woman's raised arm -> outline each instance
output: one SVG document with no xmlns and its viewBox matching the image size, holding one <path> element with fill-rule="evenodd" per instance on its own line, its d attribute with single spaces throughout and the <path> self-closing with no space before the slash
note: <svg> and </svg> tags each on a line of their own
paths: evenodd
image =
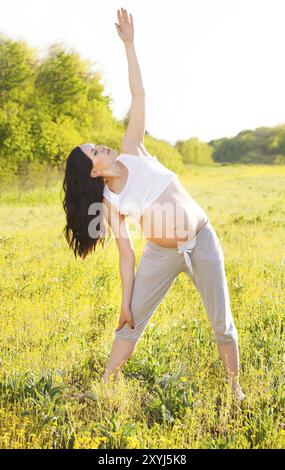
<svg viewBox="0 0 285 470">
<path fill-rule="evenodd" d="M 140 68 L 138 62 L 134 45 L 134 31 L 133 18 L 131 13 L 130 16 L 130 20 L 126 10 L 121 7 L 121 11 L 117 9 L 117 13 L 119 24 L 115 23 L 117 30 L 119 36 L 124 43 L 126 49 L 126 53 L 128 61 L 129 78 L 130 90 L 133 96 L 138 95 L 144 94 L 144 90 Z"/>
<path fill-rule="evenodd" d="M 137 58 L 134 45 L 134 31 L 132 15 L 130 13 L 130 21 L 126 10 L 122 9 L 117 11 L 119 24 L 115 23 L 117 30 L 119 36 L 124 43 L 128 62 L 129 77 L 129 81 L 132 99 L 129 115 L 129 122 L 122 141 L 122 152 L 135 154 L 139 151 L 137 149 L 138 145 L 143 146 L 145 133 L 145 94 L 140 69 Z"/>
</svg>

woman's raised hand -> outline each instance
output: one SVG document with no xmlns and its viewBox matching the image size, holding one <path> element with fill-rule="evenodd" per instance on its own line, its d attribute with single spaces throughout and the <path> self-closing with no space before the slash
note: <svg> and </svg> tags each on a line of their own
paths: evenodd
<svg viewBox="0 0 285 470">
<path fill-rule="evenodd" d="M 124 43 L 132 43 L 134 40 L 134 33 L 133 18 L 131 13 L 130 16 L 130 20 L 127 12 L 125 9 L 121 8 L 121 10 L 117 10 L 117 13 L 119 24 L 115 23 L 116 28 L 119 36 Z"/>
</svg>

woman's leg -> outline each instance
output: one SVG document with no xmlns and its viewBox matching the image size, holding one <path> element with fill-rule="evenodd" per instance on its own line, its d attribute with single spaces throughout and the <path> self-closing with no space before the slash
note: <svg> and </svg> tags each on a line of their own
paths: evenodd
<svg viewBox="0 0 285 470">
<path fill-rule="evenodd" d="M 110 355 L 103 378 L 105 381 L 109 381 L 109 377 L 116 378 L 120 369 L 132 354 L 135 350 L 136 345 L 143 333 L 149 320 L 162 301 L 177 276 L 183 269 L 183 260 L 180 256 L 175 248 L 166 248 L 147 242 L 144 249 L 135 274 L 131 303 L 131 311 L 133 316 L 135 328 L 131 329 L 126 323 L 119 331 L 115 331 L 115 336 Z"/>
<path fill-rule="evenodd" d="M 136 346 L 136 342 L 123 341 L 116 339 L 113 342 L 113 343 L 108 363 L 107 362 L 105 373 L 104 371 L 103 379 L 105 383 L 109 382 L 116 379 L 120 370 L 124 364 L 134 352 Z"/>
<path fill-rule="evenodd" d="M 225 270 L 223 253 L 221 245 L 214 229 L 210 223 L 202 232 L 197 234 L 195 247 L 190 255 L 192 264 L 193 276 L 187 267 L 184 271 L 192 280 L 196 287 L 199 291 L 213 329 L 219 354 L 228 375 L 228 379 L 233 391 L 241 392 L 239 384 L 239 366 L 238 333 L 234 321 L 231 310 L 229 293 Z"/>
</svg>

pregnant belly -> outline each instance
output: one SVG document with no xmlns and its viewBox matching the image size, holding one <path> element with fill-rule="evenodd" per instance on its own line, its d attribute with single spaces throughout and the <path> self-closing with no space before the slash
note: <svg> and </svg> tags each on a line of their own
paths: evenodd
<svg viewBox="0 0 285 470">
<path fill-rule="evenodd" d="M 141 217 L 139 222 L 143 233 L 146 239 L 165 247 L 178 247 L 187 241 L 192 239 L 200 230 L 204 226 L 208 219 L 206 213 L 184 188 L 178 179 L 173 179 L 169 184 L 156 201 L 154 201 L 150 207 L 145 210 Z"/>
</svg>

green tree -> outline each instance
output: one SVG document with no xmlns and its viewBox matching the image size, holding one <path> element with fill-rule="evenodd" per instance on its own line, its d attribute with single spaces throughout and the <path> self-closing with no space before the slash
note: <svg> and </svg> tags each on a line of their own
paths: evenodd
<svg viewBox="0 0 285 470">
<path fill-rule="evenodd" d="M 14 41 L 8 38 L 1 36 L 0 39 L 0 105 L 2 106 L 9 101 L 17 102 L 23 105 L 29 106 L 33 94 L 35 73 L 37 63 L 35 50 L 31 49 L 22 41 Z"/>
<path fill-rule="evenodd" d="M 39 66 L 36 79 L 36 87 L 42 97 L 44 97 L 49 107 L 49 113 L 53 119 L 60 115 L 64 115 L 69 116 L 78 122 L 79 126 L 83 126 L 92 127 L 97 108 L 97 119 L 99 122 L 100 111 L 108 106 L 109 102 L 109 98 L 102 95 L 104 90 L 99 81 L 100 75 L 95 75 L 90 72 L 90 63 L 81 59 L 80 55 L 72 50 L 71 51 L 65 50 L 62 44 L 57 43 L 51 46 L 47 56 Z"/>
<path fill-rule="evenodd" d="M 264 127 L 257 128 L 254 130 L 244 130 L 232 138 L 226 138 L 214 140 L 209 142 L 213 149 L 213 157 L 215 161 L 222 162 L 233 162 L 261 164 L 269 164 L 282 163 L 285 159 L 281 156 L 285 156 L 285 125 L 280 125 L 272 128 Z"/>
<path fill-rule="evenodd" d="M 212 147 L 209 145 L 200 141 L 198 138 L 195 137 L 185 141 L 178 141 L 175 146 L 182 156 L 184 164 L 210 165 L 213 164 L 212 151 Z"/>
<path fill-rule="evenodd" d="M 5 104 L 0 111 L 0 157 L 6 161 L 11 166 L 16 170 L 18 162 L 31 161 L 32 157 L 30 126 L 29 120 L 27 118 L 25 109 L 21 104 L 10 101 Z"/>
</svg>

